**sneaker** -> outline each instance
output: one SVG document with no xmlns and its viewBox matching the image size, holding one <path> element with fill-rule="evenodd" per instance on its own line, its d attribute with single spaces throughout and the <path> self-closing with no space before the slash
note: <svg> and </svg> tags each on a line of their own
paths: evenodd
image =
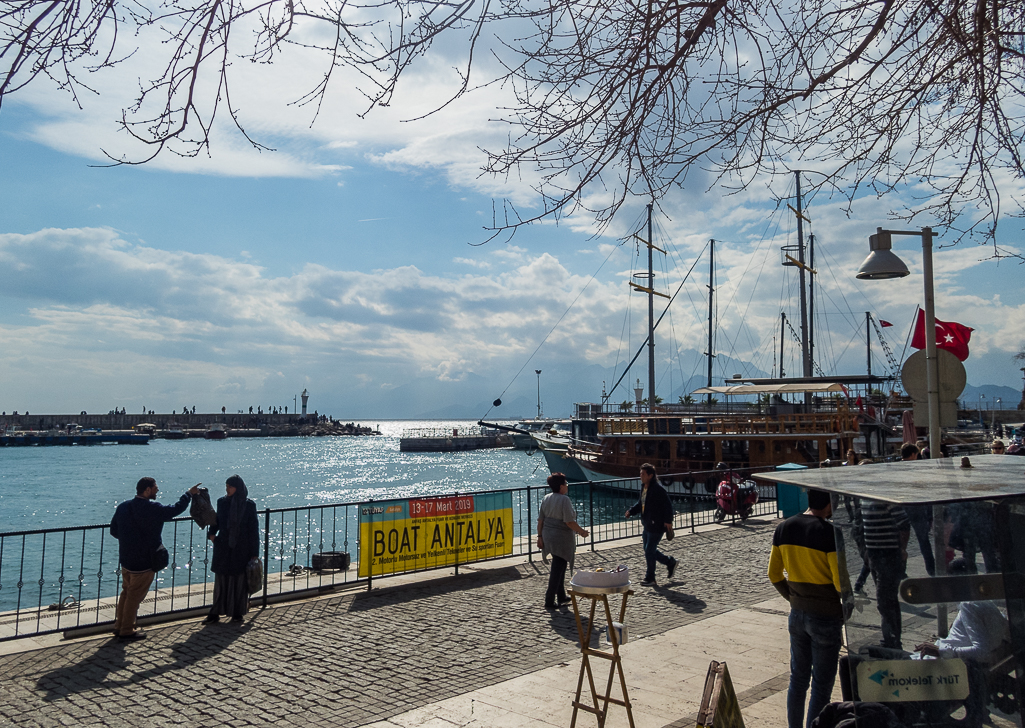
<svg viewBox="0 0 1025 728">
<path fill-rule="evenodd" d="M 671 558 L 671 560 L 667 568 L 667 572 L 668 579 L 673 579 L 677 566 L 678 562 L 675 558 Z"/>
<path fill-rule="evenodd" d="M 655 578 L 645 578 L 639 583 L 643 586 L 652 586 L 657 584 Z"/>
</svg>

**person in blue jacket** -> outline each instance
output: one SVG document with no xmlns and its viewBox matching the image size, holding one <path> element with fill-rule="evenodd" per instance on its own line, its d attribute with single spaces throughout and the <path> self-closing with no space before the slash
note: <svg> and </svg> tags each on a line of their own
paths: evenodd
<svg viewBox="0 0 1025 728">
<path fill-rule="evenodd" d="M 114 634 L 125 640 L 142 640 L 146 635 L 135 626 L 138 610 L 155 576 L 152 568 L 154 553 L 162 543 L 162 532 L 163 524 L 181 514 L 188 506 L 192 497 L 198 493 L 198 487 L 194 486 L 180 497 L 175 505 L 163 505 L 156 502 L 158 487 L 154 477 L 143 477 L 137 483 L 137 496 L 118 505 L 110 525 L 110 533 L 119 543 L 119 554 L 122 578 L 122 589 L 115 611 Z"/>
<path fill-rule="evenodd" d="M 233 622 L 241 622 L 249 607 L 249 589 L 247 573 L 247 564 L 259 556 L 260 536 L 256 505 L 248 496 L 248 490 L 242 478 L 236 474 L 226 480 L 226 495 L 217 500 L 217 524 L 210 528 L 208 537 L 213 543 L 213 555 L 211 569 L 215 575 L 213 603 L 204 623 L 218 622 L 221 615 L 230 615 Z"/>
<path fill-rule="evenodd" d="M 673 578 L 677 565 L 677 560 L 658 549 L 659 542 L 664 534 L 670 539 L 673 537 L 673 521 L 674 511 L 669 495 L 659 481 L 654 466 L 648 462 L 640 465 L 640 477 L 642 484 L 642 491 L 636 504 L 626 511 L 626 518 L 640 514 L 643 526 L 642 538 L 646 564 L 646 572 L 641 584 L 647 586 L 656 585 L 656 562 L 666 565 L 668 579 Z"/>
</svg>

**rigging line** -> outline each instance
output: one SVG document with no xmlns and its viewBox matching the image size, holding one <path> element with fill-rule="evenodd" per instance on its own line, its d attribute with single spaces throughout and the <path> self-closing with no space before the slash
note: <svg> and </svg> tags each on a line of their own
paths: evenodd
<svg viewBox="0 0 1025 728">
<path fill-rule="evenodd" d="M 827 266 L 830 272 L 830 275 L 836 285 L 836 289 L 839 293 L 851 317 L 846 322 L 853 327 L 858 320 L 858 318 L 854 313 L 852 308 L 843 291 L 833 271 L 839 265 L 836 265 L 837 261 L 824 249 L 823 253 L 830 258 L 834 265 Z M 865 300 L 868 306 L 872 309 L 873 304 L 860 289 L 855 289 Z M 843 311 L 836 305 L 836 310 L 840 315 L 844 315 Z"/>
<path fill-rule="evenodd" d="M 597 275 L 616 251 L 622 244 L 613 246 L 608 255 L 591 276 L 574 298 L 570 304 L 549 332 L 542 340 L 509 382 L 495 401 L 499 403 L 501 399 L 545 343 L 594 280 Z M 486 418 L 490 412 L 496 406 L 494 402 L 480 419 Z"/>
<path fill-rule="evenodd" d="M 653 328 L 657 328 L 666 314 L 685 283 L 693 271 L 700 259 L 703 249 L 695 259 L 690 269 L 667 304 L 665 309 L 655 323 Z M 648 335 L 644 339 L 636 353 L 621 376 L 607 394 L 607 398 L 611 397 L 612 393 L 616 390 L 634 363 L 643 351 L 648 342 Z"/>
<path fill-rule="evenodd" d="M 748 267 L 737 282 L 730 300 L 726 304 L 727 309 L 731 306 L 737 294 L 740 290 L 744 278 L 749 271 L 760 246 L 766 244 L 766 250 L 754 284 L 751 289 L 751 295 L 741 319 L 745 321 L 756 291 L 762 273 L 766 268 L 765 261 L 772 248 L 771 241 L 765 236 L 775 219 L 775 228 L 778 232 L 780 226 L 778 216 L 782 216 L 782 208 L 778 200 L 776 210 L 767 220 L 762 239 L 750 257 Z M 731 357 L 736 353 L 736 342 L 731 342 L 732 346 L 729 353 Z M 740 325 L 745 328 L 744 324 Z"/>
</svg>

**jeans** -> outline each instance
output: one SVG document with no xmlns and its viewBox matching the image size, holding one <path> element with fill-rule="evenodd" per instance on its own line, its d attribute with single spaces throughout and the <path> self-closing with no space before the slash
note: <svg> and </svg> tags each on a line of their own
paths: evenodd
<svg viewBox="0 0 1025 728">
<path fill-rule="evenodd" d="M 876 582 L 877 608 L 881 618 L 882 646 L 901 650 L 902 618 L 898 593 L 899 585 L 905 574 L 905 565 L 900 549 L 868 549 L 867 553 L 873 576 Z"/>
<path fill-rule="evenodd" d="M 935 561 L 931 539 L 932 515 L 931 506 L 912 506 L 904 507 L 914 531 L 929 577 L 935 575 Z"/>
<path fill-rule="evenodd" d="M 647 530 L 643 530 L 642 539 L 646 563 L 646 569 L 645 580 L 655 580 L 656 563 L 661 563 L 667 566 L 672 563 L 672 559 L 657 548 L 662 537 L 662 533 Z"/>
<path fill-rule="evenodd" d="M 551 553 L 551 560 L 550 575 L 548 585 L 545 596 L 545 606 L 556 606 L 556 598 L 564 601 L 567 597 L 564 586 L 564 581 L 568 563 L 567 561 Z"/>
<path fill-rule="evenodd" d="M 122 569 L 122 590 L 116 606 L 114 629 L 119 635 L 130 635 L 136 630 L 136 621 L 138 610 L 156 574 L 151 570 L 133 574 L 127 569 Z"/>
<path fill-rule="evenodd" d="M 797 609 L 792 609 L 789 618 L 789 627 L 791 651 L 791 672 L 787 698 L 788 728 L 808 728 L 830 699 L 837 672 L 839 654 L 842 642 L 842 619 L 825 617 Z M 811 693 L 808 705 L 807 721 L 805 721 L 804 704 L 810 683 Z"/>
</svg>

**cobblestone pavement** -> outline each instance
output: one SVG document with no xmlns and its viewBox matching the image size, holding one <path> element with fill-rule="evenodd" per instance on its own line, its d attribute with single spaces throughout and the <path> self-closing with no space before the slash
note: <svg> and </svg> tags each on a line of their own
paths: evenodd
<svg viewBox="0 0 1025 728">
<path fill-rule="evenodd" d="M 359 592 L 251 611 L 244 625 L 184 623 L 149 628 L 146 641 L 87 640 L 0 658 L 0 726 L 93 726 L 242 725 L 360 726 L 433 702 L 575 659 L 578 654 L 572 610 L 551 614 L 541 609 L 548 568 L 538 561 L 502 567 L 460 568 L 460 575 Z M 680 561 L 675 579 L 667 584 L 662 566 L 658 588 L 637 587 L 628 612 L 632 638 L 650 635 L 771 598 L 775 593 L 765 575 L 773 522 L 767 519 L 677 538 L 663 546 Z M 643 575 L 643 557 L 639 543 L 596 552 L 577 550 L 578 567 L 626 563 L 637 577 Z"/>
</svg>

